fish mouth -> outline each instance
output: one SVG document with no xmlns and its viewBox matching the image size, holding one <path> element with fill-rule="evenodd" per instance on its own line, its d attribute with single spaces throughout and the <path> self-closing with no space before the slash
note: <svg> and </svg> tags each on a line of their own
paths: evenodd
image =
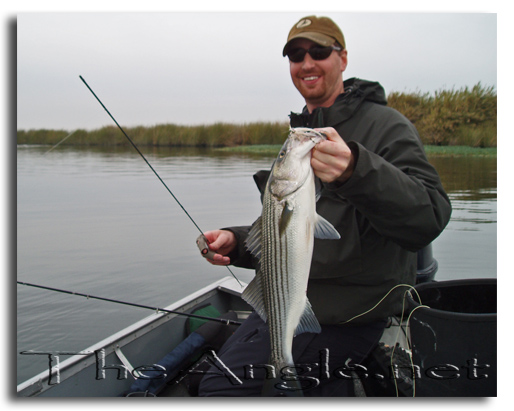
<svg viewBox="0 0 514 411">
<path fill-rule="evenodd" d="M 292 137 L 300 143 L 307 142 L 305 141 L 309 140 L 314 144 L 312 147 L 306 148 L 307 152 L 309 151 L 316 145 L 320 142 L 327 139 L 326 135 L 324 133 L 317 131 L 313 129 L 305 128 L 290 128 L 290 137 Z"/>
</svg>

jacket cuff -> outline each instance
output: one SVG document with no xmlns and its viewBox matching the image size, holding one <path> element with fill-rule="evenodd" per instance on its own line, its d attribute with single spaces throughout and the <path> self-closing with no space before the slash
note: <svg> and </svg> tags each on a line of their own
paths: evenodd
<svg viewBox="0 0 514 411">
<path fill-rule="evenodd" d="M 235 266 L 247 268 L 253 268 L 250 256 L 246 249 L 245 245 L 245 241 L 248 236 L 248 233 L 251 227 L 252 226 L 241 226 L 237 227 L 228 227 L 220 229 L 232 232 L 235 236 L 237 241 L 237 247 L 231 252 L 227 255 L 230 259 L 231 263 L 230 264 Z"/>
</svg>

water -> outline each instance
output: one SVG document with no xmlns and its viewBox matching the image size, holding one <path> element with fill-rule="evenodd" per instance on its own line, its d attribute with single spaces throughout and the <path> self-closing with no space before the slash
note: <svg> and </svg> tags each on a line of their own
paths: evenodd
<svg viewBox="0 0 514 411">
<path fill-rule="evenodd" d="M 495 158 L 473 158 L 469 157 L 455 158 L 431 158 L 431 161 L 438 171 L 444 186 L 452 202 L 452 216 L 449 225 L 436 240 L 433 245 L 434 255 L 440 266 L 437 276 L 437 280 L 446 280 L 466 278 L 475 278 L 496 277 L 497 267 L 497 171 Z"/>
<path fill-rule="evenodd" d="M 18 280 L 152 306 L 166 306 L 201 287 L 230 274 L 226 268 L 210 266 L 199 255 L 195 242 L 198 231 L 144 162 L 132 149 L 72 149 L 60 147 L 46 154 L 48 147 L 18 147 L 17 266 Z M 218 154 L 204 150 L 144 150 L 146 157 L 197 223 L 204 230 L 251 223 L 260 213 L 259 194 L 251 177 L 256 170 L 269 168 L 273 157 Z M 454 211 L 450 224 L 434 244 L 434 254 L 439 263 L 438 280 L 477 277 L 496 277 L 496 159 L 478 158 L 433 158 L 434 163 L 452 200 Z M 79 351 L 150 314 L 148 310 L 124 306 L 17 285 L 17 352 L 28 350 Z M 18 354 L 17 375 L 18 383 L 47 368 L 46 358 Z M 247 282 L 254 276 L 251 271 L 232 268 L 240 280 Z"/>
</svg>

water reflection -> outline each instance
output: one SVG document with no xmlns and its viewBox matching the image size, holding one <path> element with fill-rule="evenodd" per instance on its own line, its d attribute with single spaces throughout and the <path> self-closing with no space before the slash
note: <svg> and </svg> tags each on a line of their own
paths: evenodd
<svg viewBox="0 0 514 411">
<path fill-rule="evenodd" d="M 437 170 L 441 178 L 444 187 L 448 194 L 457 199 L 471 201 L 476 200 L 495 199 L 497 190 L 497 159 L 486 157 L 436 157 L 429 157 L 430 162 Z"/>
<path fill-rule="evenodd" d="M 481 229 L 476 225 L 481 224 L 496 224 L 497 218 L 496 209 L 497 187 L 497 159 L 485 157 L 457 157 L 453 158 L 433 157 L 429 159 L 438 171 L 444 186 L 451 200 L 453 209 L 450 230 L 479 232 Z"/>
</svg>

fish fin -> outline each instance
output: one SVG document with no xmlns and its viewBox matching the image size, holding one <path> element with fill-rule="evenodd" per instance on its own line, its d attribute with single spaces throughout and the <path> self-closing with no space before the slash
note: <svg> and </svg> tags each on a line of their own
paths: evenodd
<svg viewBox="0 0 514 411">
<path fill-rule="evenodd" d="M 333 225 L 324 218 L 318 214 L 316 216 L 315 230 L 314 233 L 314 237 L 320 239 L 341 239 L 340 235 Z"/>
<path fill-rule="evenodd" d="M 265 308 L 264 303 L 262 286 L 260 280 L 260 273 L 259 272 L 244 290 L 241 296 L 246 302 L 252 306 L 259 315 L 264 322 L 268 321 Z"/>
<path fill-rule="evenodd" d="M 307 298 L 304 311 L 298 325 L 295 330 L 295 335 L 297 335 L 306 332 L 317 333 L 321 333 L 321 327 L 313 311 L 310 303 Z"/>
<path fill-rule="evenodd" d="M 262 225 L 261 222 L 262 218 L 261 216 L 255 221 L 250 230 L 247 238 L 245 241 L 245 245 L 250 253 L 255 257 L 260 260 L 261 252 L 261 234 L 262 230 L 261 229 Z"/>
<path fill-rule="evenodd" d="M 286 202 L 281 215 L 279 226 L 279 233 L 280 237 L 285 232 L 293 214 L 294 209 L 290 206 L 288 202 Z"/>
</svg>

